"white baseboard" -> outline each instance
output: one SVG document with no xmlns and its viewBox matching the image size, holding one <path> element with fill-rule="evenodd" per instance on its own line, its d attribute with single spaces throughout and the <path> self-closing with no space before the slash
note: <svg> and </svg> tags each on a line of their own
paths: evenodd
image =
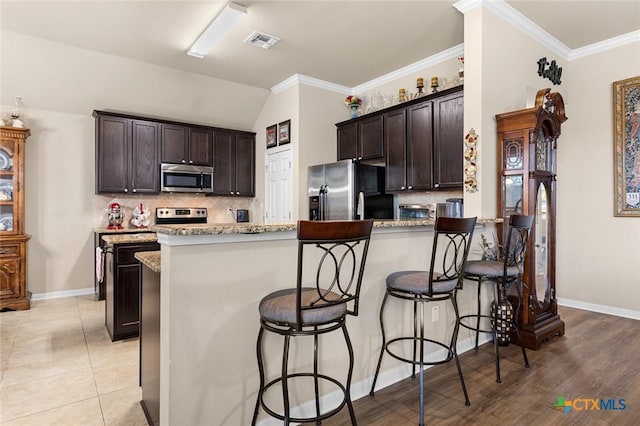
<svg viewBox="0 0 640 426">
<path fill-rule="evenodd" d="M 632 310 L 609 306 L 590 303 L 576 300 L 561 298 L 557 298 L 558 305 L 574 308 L 595 312 L 633 319 L 640 320 L 640 311 L 636 311 Z"/>
<path fill-rule="evenodd" d="M 59 291 L 40 293 L 32 293 L 31 298 L 32 301 L 37 300 L 55 299 L 58 298 L 72 297 L 84 295 L 94 294 L 95 291 L 93 287 L 89 288 Z"/>
</svg>

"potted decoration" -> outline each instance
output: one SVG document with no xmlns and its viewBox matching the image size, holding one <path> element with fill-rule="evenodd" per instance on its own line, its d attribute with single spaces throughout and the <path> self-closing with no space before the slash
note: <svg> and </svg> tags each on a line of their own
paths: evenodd
<svg viewBox="0 0 640 426">
<path fill-rule="evenodd" d="M 350 95 L 345 98 L 345 104 L 350 110 L 351 114 L 351 118 L 355 118 L 358 117 L 358 111 L 362 103 L 362 98 L 358 97 L 354 95 Z"/>
</svg>

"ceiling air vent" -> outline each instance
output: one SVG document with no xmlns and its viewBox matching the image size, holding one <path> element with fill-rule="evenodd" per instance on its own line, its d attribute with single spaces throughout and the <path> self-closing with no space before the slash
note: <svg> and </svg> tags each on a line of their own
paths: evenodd
<svg viewBox="0 0 640 426">
<path fill-rule="evenodd" d="M 266 49 L 270 49 L 274 45 L 280 40 L 278 37 L 272 36 L 265 33 L 257 32 L 259 31 L 254 31 L 251 35 L 247 37 L 244 41 L 245 42 L 252 45 Z"/>
</svg>

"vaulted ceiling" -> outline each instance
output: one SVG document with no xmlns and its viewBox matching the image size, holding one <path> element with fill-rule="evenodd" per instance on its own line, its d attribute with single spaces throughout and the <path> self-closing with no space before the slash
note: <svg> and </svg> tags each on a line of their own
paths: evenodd
<svg viewBox="0 0 640 426">
<path fill-rule="evenodd" d="M 454 1 L 274 1 L 236 0 L 248 8 L 248 13 L 231 32 L 202 59 L 186 56 L 186 50 L 227 2 L 221 1 L 149 1 L 145 0 L 71 1 L 0 0 L 0 23 L 3 29 L 66 44 L 268 89 L 295 74 L 300 74 L 348 87 L 353 87 L 463 43 L 463 14 L 454 7 Z M 525 20 L 557 40 L 562 48 L 570 51 L 631 33 L 637 39 L 640 32 L 640 1 L 548 1 L 492 0 L 491 6 Z M 282 40 L 269 51 L 242 42 L 255 30 L 278 36 Z"/>
</svg>

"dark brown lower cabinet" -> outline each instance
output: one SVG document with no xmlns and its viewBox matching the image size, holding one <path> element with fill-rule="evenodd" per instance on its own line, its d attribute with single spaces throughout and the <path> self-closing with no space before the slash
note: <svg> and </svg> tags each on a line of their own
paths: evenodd
<svg viewBox="0 0 640 426">
<path fill-rule="evenodd" d="M 105 324 L 112 341 L 139 336 L 140 310 L 140 263 L 134 256 L 137 251 L 153 251 L 161 249 L 159 243 L 138 243 L 114 244 L 111 251 L 107 252 L 105 268 Z"/>
<path fill-rule="evenodd" d="M 159 425 L 160 385 L 160 274 L 143 265 L 142 267 L 140 331 L 140 378 L 142 389 L 142 397 L 141 404 L 147 420 L 150 425 Z"/>
</svg>

